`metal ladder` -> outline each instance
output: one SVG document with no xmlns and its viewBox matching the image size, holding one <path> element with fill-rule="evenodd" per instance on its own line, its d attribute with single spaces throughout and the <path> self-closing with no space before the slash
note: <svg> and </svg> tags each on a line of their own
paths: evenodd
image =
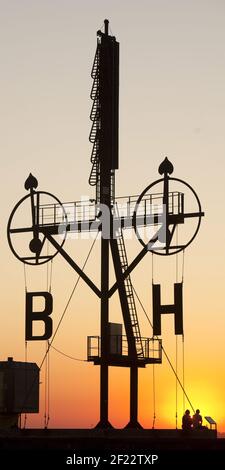
<svg viewBox="0 0 225 470">
<path fill-rule="evenodd" d="M 111 170 L 111 202 L 112 206 L 114 205 L 115 201 L 115 170 Z"/>
<path fill-rule="evenodd" d="M 91 108 L 90 118 L 93 124 L 90 132 L 89 139 L 90 142 L 93 143 L 93 147 L 91 155 L 91 159 L 92 167 L 89 179 L 89 184 L 92 186 L 96 186 L 98 182 L 99 176 L 99 164 L 100 166 L 99 157 L 99 141 L 100 119 L 100 115 L 99 92 L 99 47 L 97 46 L 96 52 L 92 69 L 91 76 L 93 79 L 93 83 L 90 96 L 93 101 L 92 110 Z"/>
<path fill-rule="evenodd" d="M 124 283 L 127 299 L 130 315 L 132 328 L 135 339 L 136 350 L 138 358 L 144 358 L 144 352 L 142 343 L 139 323 L 138 319 L 137 312 L 132 283 L 130 275 L 125 278 Z M 122 271 L 124 273 L 128 266 L 128 262 L 122 228 L 117 229 L 117 243 L 119 254 Z M 118 213 L 118 207 L 117 209 Z"/>
<path fill-rule="evenodd" d="M 97 139 L 94 143 L 94 144 L 91 156 L 92 167 L 89 179 L 89 184 L 92 186 L 96 186 L 98 182 L 99 176 L 99 164 L 100 166 L 99 159 L 98 142 Z"/>
</svg>

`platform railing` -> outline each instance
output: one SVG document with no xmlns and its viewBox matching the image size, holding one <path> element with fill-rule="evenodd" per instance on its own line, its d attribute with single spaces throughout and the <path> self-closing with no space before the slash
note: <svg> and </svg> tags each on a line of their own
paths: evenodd
<svg viewBox="0 0 225 470">
<path fill-rule="evenodd" d="M 39 206 L 39 222 L 41 226 L 58 225 L 65 222 L 65 213 L 67 218 L 67 222 L 76 226 L 77 223 L 91 223 L 97 220 L 100 214 L 100 208 L 98 204 L 96 204 L 94 198 L 85 200 L 70 202 L 66 202 L 61 205 L 57 204 L 47 204 Z M 157 193 L 155 194 L 146 194 L 143 198 L 138 206 L 138 210 L 137 214 L 140 219 L 150 221 L 149 217 L 160 216 L 163 212 L 163 193 Z M 128 219 L 132 220 L 138 199 L 137 195 L 133 196 L 118 197 L 115 200 L 118 209 L 116 212 L 113 206 L 112 210 L 115 220 L 123 218 L 124 220 Z M 184 194 L 176 191 L 169 193 L 169 215 L 176 215 L 183 214 L 184 210 Z"/>
<path fill-rule="evenodd" d="M 157 362 L 161 363 L 162 359 L 162 342 L 160 339 L 143 337 L 141 338 L 143 349 L 143 356 L 137 357 L 137 360 L 141 362 L 145 360 L 151 359 Z M 126 335 L 109 335 L 109 347 L 108 352 L 109 356 L 120 357 L 128 357 L 128 340 Z M 87 357 L 88 361 L 92 361 L 97 358 L 101 358 L 101 336 L 87 336 Z"/>
</svg>

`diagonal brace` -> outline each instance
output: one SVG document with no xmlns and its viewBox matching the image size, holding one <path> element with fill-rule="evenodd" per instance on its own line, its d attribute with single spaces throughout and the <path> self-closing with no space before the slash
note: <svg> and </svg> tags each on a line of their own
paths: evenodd
<svg viewBox="0 0 225 470">
<path fill-rule="evenodd" d="M 64 258 L 70 265 L 79 275 L 94 292 L 100 299 L 101 297 L 101 292 L 90 279 L 69 255 L 58 243 L 51 235 L 46 232 L 46 234 L 45 232 L 46 237 L 49 241 L 57 250 Z"/>
<path fill-rule="evenodd" d="M 139 253 L 136 257 L 131 263 L 121 276 L 119 280 L 114 283 L 114 284 L 109 291 L 109 297 L 111 297 L 119 287 L 120 283 L 122 283 L 133 270 L 142 259 L 149 250 L 145 247 L 139 252 Z"/>
<path fill-rule="evenodd" d="M 116 291 L 119 287 L 119 284 L 124 281 L 127 277 L 133 270 L 143 258 L 150 250 L 151 248 L 158 239 L 158 232 L 157 232 L 153 239 L 151 239 L 149 243 L 144 247 L 134 259 L 128 267 L 124 272 L 118 281 L 114 283 L 114 284 L 109 291 L 109 297 L 111 297 Z"/>
</svg>

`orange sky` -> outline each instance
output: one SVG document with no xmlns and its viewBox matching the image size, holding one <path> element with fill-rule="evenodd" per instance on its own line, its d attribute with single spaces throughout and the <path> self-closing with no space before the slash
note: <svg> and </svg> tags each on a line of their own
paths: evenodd
<svg viewBox="0 0 225 470">
<path fill-rule="evenodd" d="M 91 146 L 88 141 L 91 103 L 89 96 L 91 85 L 90 73 L 96 45 L 96 30 L 100 28 L 105 17 L 109 17 L 112 30 L 121 44 L 120 79 L 120 169 L 117 176 L 117 195 L 140 194 L 144 188 L 158 177 L 158 166 L 166 154 L 175 166 L 174 176 L 186 180 L 196 189 L 206 214 L 198 237 L 185 253 L 184 300 L 185 347 L 185 388 L 194 407 L 200 409 L 203 416 L 210 415 L 217 421 L 219 430 L 225 432 L 225 378 L 224 355 L 225 322 L 224 311 L 224 269 L 225 249 L 222 243 L 225 225 L 223 215 L 225 160 L 224 120 L 225 116 L 224 2 L 203 0 L 184 2 L 173 0 L 108 1 L 106 9 L 104 0 L 88 1 L 12 0 L 2 2 L 0 36 L 2 71 L 0 79 L 1 107 L 1 239 L 2 288 L 1 293 L 1 361 L 12 355 L 16 361 L 24 359 L 24 289 L 23 266 L 10 252 L 6 238 L 7 219 L 15 203 L 25 195 L 23 184 L 30 171 L 38 178 L 40 189 L 52 192 L 62 201 L 78 200 L 83 196 L 93 197 L 93 190 L 88 186 Z M 96 425 L 99 415 L 99 368 L 85 362 L 75 362 L 51 351 L 50 427 L 88 427 Z M 80 282 L 54 344 L 59 349 L 72 356 L 86 359 L 86 335 L 99 335 L 99 303 L 92 292 Z M 164 357 L 163 364 L 156 367 L 156 427 L 175 427 L 175 380 Z M 116 426 L 124 426 L 128 420 L 129 405 L 128 396 L 129 377 L 126 369 L 110 369 L 110 420 Z M 77 276 L 58 255 L 53 264 L 52 292 L 54 299 L 53 320 L 56 327 Z M 139 418 L 144 426 L 151 427 L 153 417 L 152 366 L 140 371 Z M 131 276 L 135 286 L 151 318 L 151 301 L 152 261 L 149 253 Z M 166 287 L 165 295 L 170 297 L 175 276 L 175 259 L 163 260 L 157 258 L 154 265 L 154 280 Z M 27 268 L 28 290 L 46 290 L 47 267 Z M 173 333 L 173 318 L 169 316 L 163 322 L 163 343 L 174 365 L 175 361 L 175 337 Z M 83 263 L 92 240 L 69 240 L 65 246 L 79 264 Z M 85 271 L 99 284 L 99 242 L 98 241 Z M 27 426 L 43 427 L 44 417 L 44 368 L 41 374 L 41 406 L 39 415 L 28 417 Z M 45 348 L 43 342 L 28 344 L 28 359 L 40 364 Z M 119 303 L 116 294 L 111 303 L 111 321 L 120 321 Z M 137 240 L 127 240 L 129 261 L 141 249 Z M 151 336 L 152 332 L 139 308 L 142 336 Z M 183 409 L 183 396 L 179 389 L 178 398 L 179 411 L 178 422 L 180 426 Z M 179 373 L 182 374 L 182 346 L 179 337 Z"/>
</svg>

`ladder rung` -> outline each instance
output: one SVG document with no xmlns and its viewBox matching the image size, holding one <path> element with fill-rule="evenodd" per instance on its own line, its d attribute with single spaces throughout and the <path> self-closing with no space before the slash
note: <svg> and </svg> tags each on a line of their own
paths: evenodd
<svg viewBox="0 0 225 470">
<path fill-rule="evenodd" d="M 144 358 L 144 354 L 143 347 L 141 339 L 140 330 L 138 320 L 135 303 L 134 296 L 133 288 L 130 276 L 127 277 L 124 282 L 125 289 L 130 316 L 131 324 L 134 336 L 136 341 L 135 342 L 137 356 Z M 121 269 L 123 273 L 128 266 L 128 262 L 124 242 L 122 229 L 121 228 L 117 237 L 117 245 L 120 261 Z M 118 213 L 118 207 L 117 210 Z M 116 211 L 115 214 L 116 217 Z M 119 217 L 119 212 L 118 215 Z"/>
</svg>

